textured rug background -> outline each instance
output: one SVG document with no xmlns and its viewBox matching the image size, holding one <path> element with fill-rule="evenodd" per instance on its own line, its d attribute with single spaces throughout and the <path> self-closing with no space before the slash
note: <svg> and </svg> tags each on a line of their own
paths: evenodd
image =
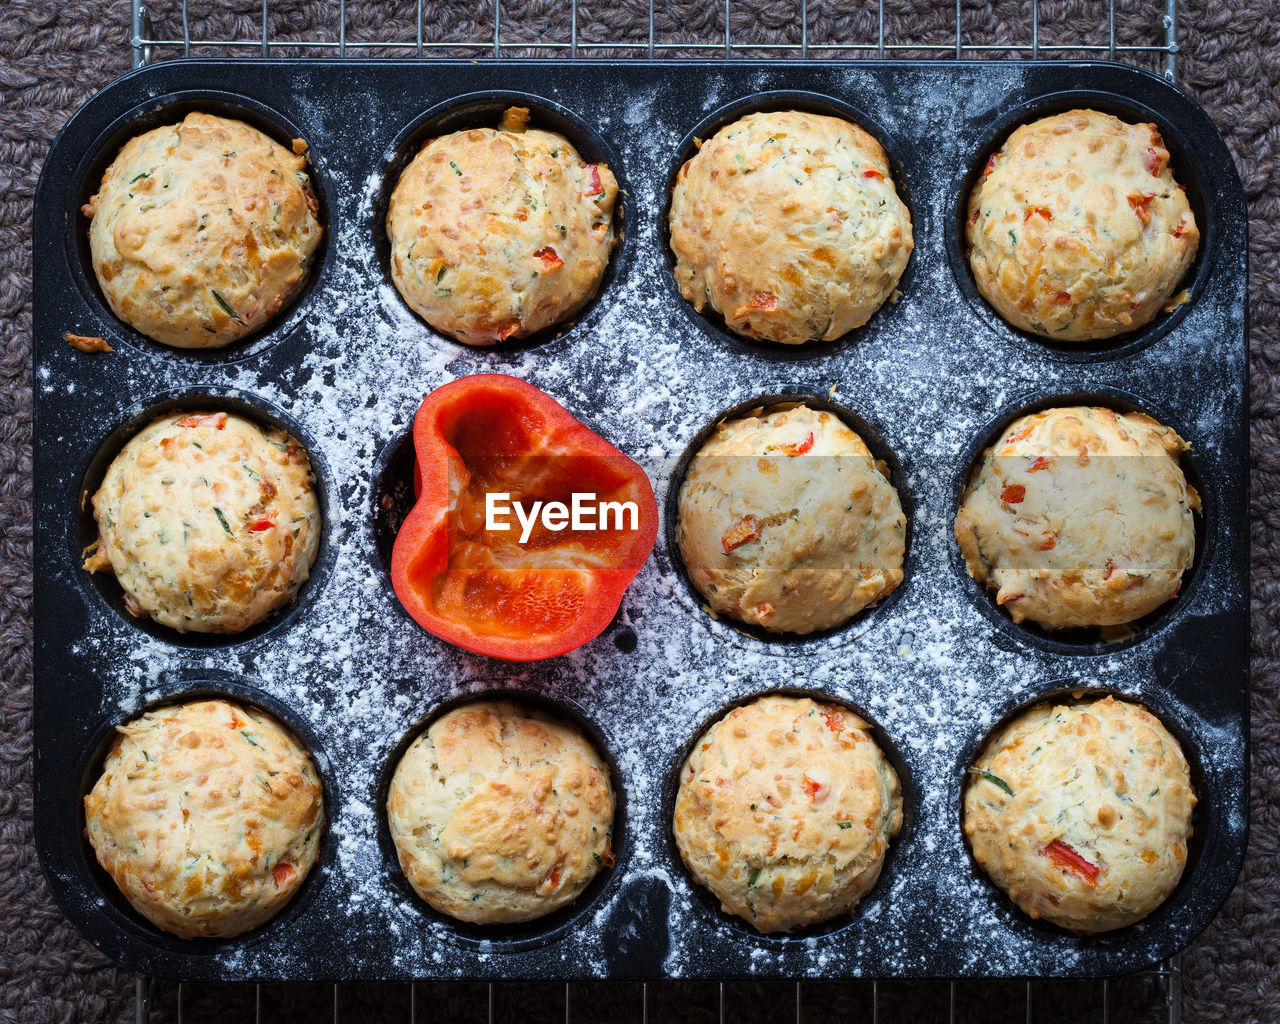
<svg viewBox="0 0 1280 1024">
<path fill-rule="evenodd" d="M 48 145 L 72 112 L 102 86 L 129 68 L 129 0 L 6 0 L 0 14 L 0 320 L 9 328 L 0 339 L 0 983 L 0 1024 L 134 1020 L 134 979 L 80 939 L 53 904 L 40 874 L 31 837 L 31 369 L 30 233 L 35 185 Z M 1280 637 L 1274 615 L 1280 598 L 1280 169 L 1280 9 L 1275 0 L 1191 1 L 1180 7 L 1181 84 L 1208 109 L 1236 157 L 1251 213 L 1253 640 L 1253 798 L 1250 846 L 1241 881 L 1219 918 L 1183 956 L 1184 1021 L 1280 1021 L 1280 686 Z M 407 1021 L 413 997 L 419 1021 L 485 1021 L 488 991 L 482 986 L 347 986 L 336 997 L 331 986 L 186 986 L 182 996 L 184 1021 L 252 1021 L 257 997 L 265 1020 Z M 567 1012 L 565 985 L 496 986 L 494 1020 L 641 1021 L 640 986 L 573 985 Z M 756 1022 L 870 1017 L 870 986 L 806 984 L 799 1016 L 794 985 L 725 985 L 723 1020 Z M 888 0 L 885 19 L 891 42 L 953 42 L 956 8 L 947 0 Z M 1096 0 L 1041 0 L 1041 41 L 1106 43 L 1106 4 Z M 636 40 L 638 56 L 647 33 L 648 0 L 582 0 L 579 41 L 607 38 Z M 798 1 L 734 0 L 731 25 L 735 41 L 798 42 Z M 409 0 L 347 0 L 347 39 L 415 39 L 415 8 Z M 809 18 L 812 41 L 875 40 L 877 10 L 868 0 L 811 0 Z M 258 38 L 260 0 L 190 0 L 190 27 L 197 38 Z M 503 4 L 503 40 L 526 43 L 569 38 L 567 3 L 525 0 Z M 282 39 L 337 38 L 338 0 L 271 0 L 272 36 Z M 1030 3 L 964 1 L 965 41 L 1029 40 Z M 661 41 L 722 40 L 723 5 L 710 0 L 658 4 L 657 33 Z M 721 997 L 716 985 L 668 984 L 649 988 L 649 1020 L 716 1021 Z M 1026 985 L 962 985 L 954 993 L 957 1020 L 1026 1020 Z M 1101 984 L 1045 984 L 1030 993 L 1037 1020 L 1102 1020 Z M 946 1020 L 952 992 L 944 985 L 881 985 L 880 1020 Z M 491 3 L 427 2 L 425 39 L 492 38 Z M 1111 1020 L 1168 1020 L 1159 983 L 1148 977 L 1110 983 Z M 1159 43 L 1159 3 L 1124 1 L 1117 6 L 1117 36 L 1122 43 Z M 179 0 L 154 0 L 150 5 L 161 36 L 181 35 Z M 178 987 L 157 983 L 152 1021 L 178 1020 Z"/>
</svg>

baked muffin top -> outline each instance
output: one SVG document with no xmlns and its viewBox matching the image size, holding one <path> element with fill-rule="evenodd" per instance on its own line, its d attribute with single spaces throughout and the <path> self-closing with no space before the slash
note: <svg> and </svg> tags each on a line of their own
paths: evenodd
<svg viewBox="0 0 1280 1024">
<path fill-rule="evenodd" d="M 991 159 L 969 195 L 967 230 L 969 260 L 979 291 L 1011 325 L 1061 342 L 1106 339 L 1146 325 L 1169 303 L 1195 257 L 1200 235 L 1184 189 L 1175 180 L 1166 147 L 1155 124 L 1130 124 L 1095 110 L 1073 110 L 1018 127 Z"/>
<path fill-rule="evenodd" d="M 1140 705 L 1108 697 L 1071 704 L 1045 702 L 1014 719 L 989 738 L 971 770 L 964 797 L 964 827 L 977 861 L 1023 911 L 1083 935 L 1124 927 L 1150 914 L 1175 888 L 1185 868 L 1192 810 L 1196 803 L 1185 755 L 1158 718 Z"/>
<path fill-rule="evenodd" d="M 843 707 L 800 697 L 767 695 L 730 711 L 697 740 L 681 772 L 673 819 L 677 847 L 696 881 L 712 890 L 726 912 L 740 916 L 759 931 L 769 933 L 816 923 L 853 910 L 877 879 L 888 847 L 902 825 L 902 801 L 898 779 L 862 719 Z"/>
<path fill-rule="evenodd" d="M 182 938 L 235 936 L 261 925 L 275 915 L 296 892 L 317 859 L 324 818 L 323 791 L 310 757 L 297 740 L 264 712 L 224 700 L 200 700 L 153 709 L 117 729 L 120 734 L 105 759 L 103 773 L 85 799 L 86 832 L 99 861 L 135 909 L 156 926 Z"/>
<path fill-rule="evenodd" d="M 856 124 L 844 119 L 799 111 L 749 114 L 717 131 L 680 170 L 674 187 L 669 219 L 676 280 L 684 297 L 700 312 L 708 305 L 723 316 L 729 329 L 747 337 L 787 344 L 834 340 L 863 323 L 893 294 L 913 246 L 910 214 L 898 196 L 883 147 Z"/>
<path fill-rule="evenodd" d="M 222 347 L 266 326 L 303 287 L 323 233 L 302 140 L 296 140 L 292 152 L 258 130 L 240 121 L 193 111 L 179 124 L 154 129 L 128 141 L 106 171 L 98 191 L 82 209 L 91 220 L 89 235 L 94 273 L 114 315 L 154 340 L 180 348 Z"/>
<path fill-rule="evenodd" d="M 1007 427 L 995 445 L 986 451 L 966 490 L 953 528 L 970 576 L 995 592 L 995 599 L 1018 623 L 1028 619 L 1049 629 L 1120 626 L 1135 621 L 1175 596 L 1195 554 L 1194 512 L 1201 508 L 1198 494 L 1187 482 L 1177 459 L 1189 446 L 1172 429 L 1141 413 L 1118 413 L 1108 408 L 1058 407 L 1024 416 Z"/>
<path fill-rule="evenodd" d="M 390 200 L 386 228 L 391 247 L 391 277 L 404 300 L 435 329 L 467 344 L 483 346 L 526 336 L 571 319 L 598 290 L 614 245 L 613 215 L 619 188 L 613 174 L 605 164 L 585 162 L 570 142 L 560 133 L 528 128 L 529 111 L 511 107 L 497 129 L 479 128 L 430 139 L 401 175 Z"/>
<path fill-rule="evenodd" d="M 387 813 L 400 864 L 414 890 L 437 910 L 464 921 L 483 924 L 527 921 L 542 917 L 572 902 L 601 870 L 613 864 L 612 827 L 615 804 L 609 770 L 581 731 L 540 711 L 507 701 L 480 700 L 457 708 L 438 719 L 404 752 L 388 791 Z"/>
<path fill-rule="evenodd" d="M 713 611 L 778 632 L 804 634 L 837 627 L 893 591 L 903 579 L 906 520 L 896 491 L 859 436 L 832 413 L 801 405 L 724 421 L 690 463 L 680 490 L 676 537 L 690 579 Z"/>
<path fill-rule="evenodd" d="M 112 572 L 124 590 L 126 609 L 135 616 L 146 616 L 181 632 L 236 633 L 264 619 L 270 612 L 293 599 L 310 572 L 320 542 L 321 516 L 308 456 L 300 444 L 286 433 L 225 412 L 172 412 L 159 417 L 133 437 L 111 463 L 92 501 L 99 539 L 86 551 L 85 570 Z"/>
</svg>

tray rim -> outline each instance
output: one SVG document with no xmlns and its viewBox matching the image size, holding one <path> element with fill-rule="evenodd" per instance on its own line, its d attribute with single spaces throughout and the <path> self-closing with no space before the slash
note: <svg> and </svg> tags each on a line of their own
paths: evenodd
<svg viewBox="0 0 1280 1024">
<path fill-rule="evenodd" d="M 1156 73 L 1116 60 L 1026 60 L 989 62 L 953 59 L 787 59 L 763 64 L 766 70 L 816 70 L 830 73 L 843 69 L 924 71 L 941 68 L 971 70 L 985 63 L 997 63 L 997 67 L 1043 70 L 1106 70 L 1146 80 L 1192 106 L 1209 126 L 1231 165 L 1232 178 L 1219 190 L 1241 207 L 1239 254 L 1242 259 L 1243 302 L 1240 325 L 1244 351 L 1240 413 L 1237 426 L 1246 445 L 1239 489 L 1247 502 L 1252 493 L 1253 481 L 1249 471 L 1248 430 L 1251 416 L 1250 399 L 1251 368 L 1248 347 L 1252 315 L 1248 289 L 1250 266 L 1248 243 L 1249 223 L 1238 169 L 1215 124 L 1195 98 Z M 63 125 L 45 156 L 32 209 L 33 220 L 37 221 L 33 235 L 33 280 L 40 278 L 40 266 L 50 254 L 41 254 L 38 212 L 46 203 L 44 196 L 50 186 L 52 159 L 76 124 L 90 109 L 107 104 L 107 98 L 136 78 L 146 78 L 178 73 L 188 68 L 239 67 L 294 69 L 300 67 L 379 68 L 398 67 L 419 69 L 432 66 L 453 67 L 479 65 L 500 68 L 563 68 L 571 63 L 563 58 L 500 57 L 477 62 L 467 58 L 364 57 L 360 58 L 213 58 L 185 57 L 132 68 L 90 97 Z M 1252 691 L 1252 666 L 1248 645 L 1245 654 L 1245 696 L 1241 721 L 1243 768 L 1241 775 L 1244 814 L 1240 848 L 1233 857 L 1232 881 L 1200 926 L 1179 949 L 1188 947 L 1216 918 L 1238 882 L 1242 869 L 1251 826 L 1252 756 L 1251 714 L 1249 696 Z M 762 70 L 761 61 L 744 58 L 647 58 L 581 57 L 572 63 L 589 69 L 614 66 L 704 70 L 714 72 L 721 68 Z M 1121 970 L 1055 974 L 957 975 L 953 977 L 970 980 L 1017 980 L 1115 977 L 1159 963 L 1159 957 L 1137 967 L 1127 965 Z M 41 804 L 37 787 L 35 845 L 41 869 L 61 910 L 82 933 L 80 917 L 68 910 L 59 880 L 47 864 L 41 841 Z M 1246 529 L 1240 530 L 1238 542 L 1250 571 L 1244 582 L 1244 631 L 1247 643 L 1252 640 L 1252 538 L 1246 522 Z M 39 488 L 39 451 L 41 400 L 36 378 L 41 366 L 34 338 L 30 380 L 34 396 L 33 423 L 33 474 Z M 946 979 L 952 975 L 919 973 L 851 974 L 846 980 L 925 978 Z M 181 973 L 162 971 L 106 949 L 102 950 L 119 963 L 160 976 L 183 978 Z M 34 584 L 37 574 L 33 562 L 33 620 L 36 651 L 40 647 L 38 622 L 49 617 L 39 615 L 39 588 Z M 306 980 L 325 981 L 357 980 L 369 976 L 359 972 L 352 974 L 307 973 Z M 621 973 L 602 979 L 593 974 L 563 974 L 554 980 L 630 980 L 631 974 Z M 715 975 L 725 980 L 746 979 L 758 980 L 762 977 L 801 977 L 793 974 L 762 975 L 747 973 Z M 439 978 L 443 980 L 490 979 L 484 974 Z M 38 744 L 33 744 L 37 779 L 41 757 Z M 39 701 L 39 688 L 33 673 L 33 703 Z M 257 975 L 235 975 L 240 980 L 253 980 Z M 176 87 L 173 91 L 193 91 L 189 85 Z M 166 90 L 149 99 L 162 100 Z M 228 87 L 227 92 L 239 93 L 238 89 Z M 251 90 L 243 94 L 255 98 Z M 1046 678 L 1046 686 L 1055 681 Z"/>
</svg>

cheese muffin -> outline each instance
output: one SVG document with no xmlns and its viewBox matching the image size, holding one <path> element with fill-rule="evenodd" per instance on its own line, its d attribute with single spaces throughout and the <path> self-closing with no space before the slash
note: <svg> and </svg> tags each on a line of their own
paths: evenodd
<svg viewBox="0 0 1280 1024">
<path fill-rule="evenodd" d="M 877 882 L 888 848 L 903 823 L 899 780 L 863 721 L 845 708 L 804 698 L 770 695 L 730 711 L 700 737 L 681 770 L 673 823 L 678 849 L 693 878 L 716 896 L 725 912 L 737 915 L 764 934 L 815 924 L 852 911 Z"/>
<path fill-rule="evenodd" d="M 89 236 L 93 268 L 104 296 L 115 315 L 151 339 L 179 348 L 222 347 L 266 326 L 303 288 L 323 233 L 302 140 L 296 140 L 291 152 L 249 124 L 195 111 L 178 124 L 154 129 L 128 141 L 104 174 L 98 191 L 82 209 L 91 222 Z"/>
<path fill-rule="evenodd" d="M 435 329 L 469 345 L 487 346 L 512 338 L 521 338 L 572 319 L 598 290 L 614 245 L 613 213 L 618 190 L 614 174 L 603 164 L 585 162 L 566 138 L 559 133 L 526 128 L 530 113 L 524 108 L 510 108 L 497 129 L 473 129 L 429 140 L 401 175 L 391 197 L 386 220 L 393 282 L 408 305 Z"/>
<path fill-rule="evenodd" d="M 834 414 L 800 405 L 723 422 L 691 461 L 680 489 L 675 536 L 690 579 L 712 612 L 782 633 L 804 634 L 835 628 L 891 593 L 902 582 L 906 522 L 896 490 L 887 478 L 887 468 L 876 462 L 860 437 Z"/>
<path fill-rule="evenodd" d="M 613 865 L 612 827 L 615 805 L 609 770 L 589 740 L 577 728 L 537 710 L 507 701 L 481 700 L 461 706 L 436 720 L 405 752 L 390 783 L 387 801 L 388 822 L 400 864 L 413 889 L 436 910 L 468 923 L 489 924 L 531 921 L 571 904 L 601 870 Z"/>
<path fill-rule="evenodd" d="M 874 138 L 849 120 L 799 111 L 750 114 L 717 131 L 679 171 L 673 191 L 669 220 L 671 247 L 676 257 L 675 278 L 683 296 L 700 312 L 708 305 L 723 317 L 729 329 L 746 337 L 791 345 L 834 340 L 866 322 L 895 291 L 913 246 L 911 216 L 897 194 L 884 150 Z"/>
<path fill-rule="evenodd" d="M 964 795 L 964 830 L 978 863 L 1024 912 L 1080 934 L 1094 934 L 1136 923 L 1157 908 L 1176 887 L 1186 864 L 1192 812 L 1196 802 L 1187 762 L 1178 743 L 1158 719 L 1142 706 L 1108 697 L 1075 704 L 1042 704 L 1017 717 L 990 737 L 971 769 Z"/>
<path fill-rule="evenodd" d="M 126 610 L 182 632 L 230 634 L 246 629 L 294 598 L 309 574 L 320 544 L 321 516 L 309 459 L 301 445 L 285 432 L 224 412 L 172 412 L 159 417 L 132 438 L 111 463 L 92 501 L 99 537 L 86 551 L 85 570 L 112 572 L 123 589 Z"/>
<path fill-rule="evenodd" d="M 292 898 L 316 862 L 324 822 L 323 789 L 309 755 L 293 736 L 263 712 L 223 700 L 201 700 L 154 709 L 124 725 L 106 757 L 102 774 L 85 799 L 86 833 L 99 862 L 139 914 L 163 930 L 183 938 L 236 936 L 266 923 Z"/>
<path fill-rule="evenodd" d="M 1029 620 L 1049 630 L 1077 627 L 1115 627 L 1136 621 L 1176 596 L 1195 555 L 1195 515 L 1201 500 L 1180 469 L 1179 456 L 1190 447 L 1174 431 L 1142 413 L 1121 414 L 1107 408 L 1065 407 L 1049 409 L 1017 419 L 984 454 L 962 497 L 953 530 L 971 577 L 995 593 L 995 601 L 1018 623 Z"/>
<path fill-rule="evenodd" d="M 1169 154 L 1154 124 L 1129 124 L 1111 115 L 1091 110 L 1073 110 L 1018 127 L 991 159 L 969 196 L 967 231 L 970 263 L 979 292 L 1013 326 L 1060 342 L 1105 339 L 1145 326 L 1169 303 L 1196 255 L 1200 234 L 1184 191 L 1173 176 Z"/>
</svg>

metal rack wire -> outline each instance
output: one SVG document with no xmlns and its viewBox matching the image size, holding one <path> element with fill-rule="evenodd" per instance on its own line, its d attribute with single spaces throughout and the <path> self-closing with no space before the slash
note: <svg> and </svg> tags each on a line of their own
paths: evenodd
<svg viewBox="0 0 1280 1024">
<path fill-rule="evenodd" d="M 631 40 L 591 37 L 583 30 L 578 0 L 570 0 L 568 39 L 512 38 L 510 18 L 505 21 L 502 0 L 476 0 L 476 10 L 484 12 L 492 27 L 467 39 L 429 39 L 427 0 L 418 0 L 412 38 L 358 38 L 348 35 L 348 0 L 328 0 L 337 9 L 334 33 L 286 39 L 273 36 L 271 0 L 263 0 L 256 30 L 235 38 L 206 38 L 193 29 L 192 0 L 148 0 L 132 0 L 131 49 L 133 67 L 192 54 L 257 57 L 323 56 L 333 58 L 384 56 L 426 57 L 555 55 L 573 59 L 600 57 L 742 56 L 883 58 L 903 55 L 960 59 L 1010 55 L 1037 60 L 1059 57 L 1089 57 L 1151 63 L 1171 82 L 1178 81 L 1178 0 L 1154 0 L 1146 42 L 1122 42 L 1117 32 L 1117 0 L 1106 0 L 1098 28 L 1105 28 L 1105 40 L 1047 38 L 1040 0 L 1030 0 L 1030 21 L 1021 39 L 991 42 L 966 38 L 964 0 L 954 0 L 954 37 L 944 41 L 891 38 L 885 0 L 867 0 L 864 6 L 875 10 L 875 33 L 868 38 L 835 40 L 815 37 L 810 0 L 794 0 L 797 40 L 767 42 L 734 38 L 733 0 L 706 0 L 706 10 L 715 12 L 721 24 L 715 39 L 668 39 L 658 30 L 663 0 L 648 0 L 647 36 Z M 1155 979 L 1169 1024 L 1181 1021 L 1181 972 L 1177 956 L 1141 976 Z M 1102 1024 L 1112 1021 L 1112 984 L 1105 980 L 1073 982 L 1099 1011 Z M 151 1020 L 153 982 L 142 975 L 136 981 L 136 1021 L 143 1024 Z M 401 983 L 408 991 L 408 1024 L 431 1019 L 415 984 Z M 879 982 L 850 982 L 869 989 L 870 1020 L 880 1024 L 884 1002 Z M 965 1001 L 955 982 L 948 983 L 949 1021 L 955 1024 Z M 1025 1021 L 1031 1024 L 1037 1019 L 1034 981 L 1025 982 Z M 794 983 L 794 1021 L 803 1024 L 805 983 Z M 564 1024 L 574 1024 L 573 985 L 564 984 Z M 641 985 L 639 1012 L 643 1024 L 650 1022 L 650 985 Z M 341 984 L 331 985 L 332 1022 L 341 1024 Z M 718 1024 L 734 1019 L 726 1006 L 725 984 L 718 985 Z M 152 13 L 163 8 L 177 31 L 158 31 Z M 254 992 L 254 1024 L 263 1022 L 263 986 L 257 985 Z M 185 1024 L 184 984 L 176 983 L 177 1021 Z M 487 1024 L 495 1021 L 495 985 L 487 985 Z M 783 1020 L 789 1008 L 779 1004 L 774 1019 Z"/>
<path fill-rule="evenodd" d="M 1002 42 L 966 42 L 963 0 L 956 0 L 953 41 L 889 40 L 884 0 L 875 0 L 877 29 L 873 39 L 815 40 L 810 31 L 810 0 L 794 0 L 800 40 L 785 42 L 734 41 L 731 0 L 707 0 L 707 8 L 722 11 L 720 36 L 714 40 L 666 40 L 659 37 L 657 16 L 663 5 L 661 0 L 648 0 L 647 38 L 634 40 L 584 37 L 580 32 L 579 0 L 569 0 L 569 39 L 503 40 L 503 0 L 477 0 L 476 8 L 491 12 L 492 34 L 467 39 L 428 40 L 425 35 L 427 0 L 416 1 L 416 33 L 413 39 L 375 38 L 348 38 L 348 0 L 337 0 L 336 35 L 283 40 L 271 35 L 271 0 L 261 0 L 260 30 L 239 38 L 202 38 L 192 33 L 189 0 L 180 0 L 180 35 L 157 33 L 145 0 L 132 0 L 132 58 L 135 68 L 165 57 L 191 56 L 193 46 L 235 54 L 270 57 L 301 49 L 340 57 L 382 55 L 390 51 L 419 57 L 457 55 L 461 50 L 501 57 L 532 49 L 567 55 L 571 60 L 590 55 L 622 55 L 667 56 L 675 52 L 710 56 L 765 51 L 781 56 L 835 55 L 882 58 L 908 52 L 960 59 L 973 55 L 1014 54 L 1039 59 L 1055 56 L 1103 56 L 1111 60 L 1156 57 L 1166 78 L 1176 82 L 1178 51 L 1178 0 L 1161 0 L 1153 5 L 1152 42 L 1124 43 L 1117 40 L 1117 0 L 1106 0 L 1106 42 L 1042 40 L 1041 2 L 1031 0 L 1029 34 L 1021 40 Z"/>
</svg>

